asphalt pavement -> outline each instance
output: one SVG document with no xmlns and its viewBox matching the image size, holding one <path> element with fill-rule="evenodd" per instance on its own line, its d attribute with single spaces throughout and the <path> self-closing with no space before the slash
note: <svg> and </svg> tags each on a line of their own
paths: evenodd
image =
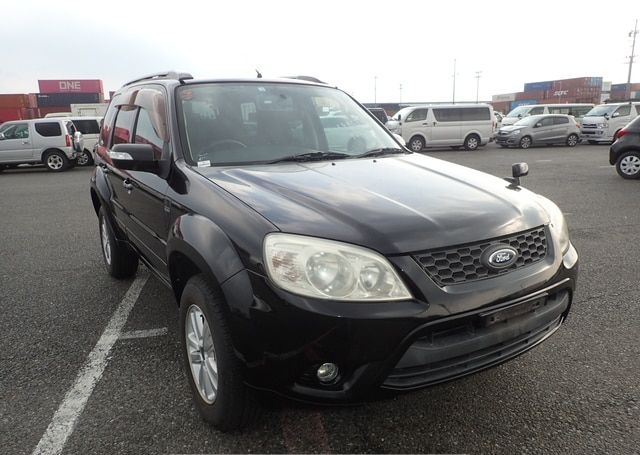
<svg viewBox="0 0 640 455">
<path fill-rule="evenodd" d="M 608 163 L 608 146 L 551 147 L 509 150 L 490 145 L 475 152 L 443 150 L 426 152 L 431 156 L 472 167 L 499 176 L 510 176 L 512 162 L 528 161 L 530 174 L 523 178 L 523 185 L 554 200 L 567 215 L 572 240 L 580 255 L 580 274 L 573 308 L 567 323 L 552 337 L 529 352 L 506 364 L 456 381 L 356 407 L 332 408 L 312 407 L 286 402 L 272 403 L 254 426 L 240 433 L 223 434 L 204 424 L 195 411 L 183 368 L 177 331 L 177 307 L 171 292 L 141 268 L 142 289 L 105 358 L 102 373 L 92 382 L 86 403 L 60 446 L 64 454 L 163 453 L 277 453 L 289 452 L 358 453 L 494 453 L 505 454 L 608 453 L 640 453 L 640 181 L 622 180 Z M 25 167 L 0 173 L 0 454 L 32 454 L 60 413 L 77 381 L 133 282 L 113 280 L 105 272 L 101 258 L 96 217 L 89 198 L 89 167 L 54 174 L 38 167 Z"/>
</svg>

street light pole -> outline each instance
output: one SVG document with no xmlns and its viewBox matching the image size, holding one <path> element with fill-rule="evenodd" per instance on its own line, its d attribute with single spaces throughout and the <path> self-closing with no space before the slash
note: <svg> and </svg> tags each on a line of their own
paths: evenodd
<svg viewBox="0 0 640 455">
<path fill-rule="evenodd" d="M 479 82 L 481 75 L 482 71 L 476 71 L 475 74 L 476 74 L 475 78 L 477 79 L 476 96 L 476 104 L 478 104 L 479 100 Z"/>
<path fill-rule="evenodd" d="M 377 76 L 374 76 L 374 103 L 377 108 Z"/>
<path fill-rule="evenodd" d="M 456 81 L 456 59 L 454 59 L 453 79 L 453 96 L 452 103 L 455 104 L 455 99 Z"/>
<path fill-rule="evenodd" d="M 402 101 L 402 84 L 399 84 L 399 103 L 403 102 Z"/>
<path fill-rule="evenodd" d="M 628 77 L 626 87 L 625 96 L 631 104 L 631 81 L 632 67 L 634 59 L 635 46 L 636 36 L 638 34 L 637 25 L 637 19 L 636 19 L 633 31 L 629 32 L 629 37 L 633 37 L 632 46 L 632 50 L 631 54 L 629 58 L 629 64 Z"/>
</svg>

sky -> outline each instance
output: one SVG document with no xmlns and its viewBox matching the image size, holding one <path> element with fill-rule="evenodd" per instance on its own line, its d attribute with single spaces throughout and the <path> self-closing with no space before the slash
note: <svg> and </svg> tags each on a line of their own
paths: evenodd
<svg viewBox="0 0 640 455">
<path fill-rule="evenodd" d="M 452 101 L 453 95 L 454 58 L 456 62 L 456 101 L 490 100 L 492 95 L 522 91 L 525 82 L 582 77 L 601 77 L 616 84 L 626 82 L 634 21 L 640 18 L 640 0 L 523 1 L 389 0 L 352 1 L 348 0 L 302 1 L 257 0 L 154 2 L 130 0 L 63 2 L 24 0 L 1 5 L 0 12 L 0 41 L 3 45 L 3 58 L 0 67 L 0 93 L 37 93 L 39 79 L 102 79 L 106 93 L 141 75 L 172 69 L 191 73 L 195 78 L 255 77 L 257 68 L 265 78 L 308 74 L 346 91 L 362 102 Z M 640 58 L 636 58 L 631 82 L 640 82 Z M 640 33 L 634 54 L 640 54 Z"/>
</svg>

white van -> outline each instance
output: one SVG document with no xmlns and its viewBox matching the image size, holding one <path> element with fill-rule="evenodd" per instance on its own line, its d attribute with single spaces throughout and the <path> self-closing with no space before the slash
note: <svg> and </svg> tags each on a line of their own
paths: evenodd
<svg viewBox="0 0 640 455">
<path fill-rule="evenodd" d="M 434 147 L 449 146 L 453 148 L 463 147 L 467 150 L 474 150 L 481 146 L 486 145 L 494 136 L 496 124 L 492 106 L 485 104 L 452 104 L 448 105 L 430 105 L 406 107 L 397 112 L 387 126 L 391 132 L 401 135 L 410 149 L 417 152 L 426 147 Z"/>
<path fill-rule="evenodd" d="M 515 108 L 508 113 L 507 116 L 502 119 L 502 126 L 514 125 L 517 121 L 527 116 L 545 114 L 557 114 L 572 115 L 580 125 L 582 119 L 586 113 L 590 111 L 595 105 L 591 103 L 567 103 L 563 104 L 542 104 L 522 105 Z"/>
<path fill-rule="evenodd" d="M 603 142 L 613 142 L 619 130 L 621 129 L 640 114 L 640 103 L 615 103 L 598 105 L 588 112 L 584 118 L 581 127 L 581 131 L 583 138 L 591 144 Z"/>
</svg>

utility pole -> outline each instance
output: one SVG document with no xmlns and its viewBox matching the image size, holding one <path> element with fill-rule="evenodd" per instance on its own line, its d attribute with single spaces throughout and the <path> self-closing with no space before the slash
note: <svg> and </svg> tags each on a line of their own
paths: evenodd
<svg viewBox="0 0 640 455">
<path fill-rule="evenodd" d="M 453 98 L 452 103 L 455 104 L 455 99 L 456 81 L 456 59 L 454 59 L 453 79 Z"/>
<path fill-rule="evenodd" d="M 479 100 L 479 82 L 481 75 L 482 71 L 476 71 L 475 74 L 476 74 L 475 78 L 477 79 L 476 90 L 476 104 L 478 104 Z"/>
<path fill-rule="evenodd" d="M 629 58 L 629 67 L 628 76 L 625 94 L 626 100 L 627 98 L 631 104 L 631 81 L 632 67 L 635 55 L 634 54 L 635 50 L 635 46 L 636 36 L 638 33 L 637 25 L 638 21 L 636 19 L 633 31 L 629 32 L 629 37 L 633 37 L 632 46 L 632 50 L 631 54 Z"/>
<path fill-rule="evenodd" d="M 376 106 L 377 108 L 377 76 L 374 76 L 374 103 Z"/>
<path fill-rule="evenodd" d="M 399 103 L 403 102 L 402 101 L 402 84 L 399 84 Z"/>
</svg>

